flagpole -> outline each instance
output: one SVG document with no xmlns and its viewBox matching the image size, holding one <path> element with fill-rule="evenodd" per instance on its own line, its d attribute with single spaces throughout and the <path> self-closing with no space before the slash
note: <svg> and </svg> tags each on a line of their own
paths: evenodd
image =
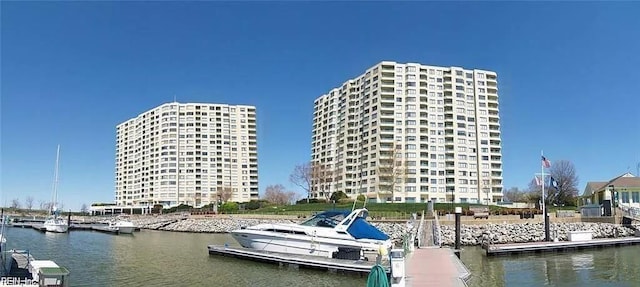
<svg viewBox="0 0 640 287">
<path fill-rule="evenodd" d="M 546 157 L 545 159 L 544 156 L 543 150 L 541 150 L 541 167 L 542 173 L 541 177 L 542 177 L 541 181 L 542 191 L 542 208 L 544 220 L 545 241 L 549 242 L 550 241 L 550 224 L 546 205 L 545 188 L 544 190 L 545 184 L 545 173 L 544 173 Z"/>
<path fill-rule="evenodd" d="M 542 190 L 541 207 L 543 214 L 543 215 L 546 219 L 545 193 L 545 189 L 544 191 L 545 185 L 545 181 L 544 164 L 545 163 L 541 162 L 541 182 Z M 541 152 L 541 159 L 544 158 L 544 154 L 542 149 Z"/>
</svg>

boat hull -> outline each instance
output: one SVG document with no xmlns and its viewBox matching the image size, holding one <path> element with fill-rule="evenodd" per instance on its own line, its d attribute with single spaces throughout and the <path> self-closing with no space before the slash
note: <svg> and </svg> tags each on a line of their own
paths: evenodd
<svg viewBox="0 0 640 287">
<path fill-rule="evenodd" d="M 46 231 L 48 232 L 61 233 L 66 233 L 68 230 L 68 225 L 64 224 L 45 224 L 44 226 Z"/>
<path fill-rule="evenodd" d="M 136 227 L 119 226 L 121 227 L 117 227 L 119 233 L 124 234 L 132 234 L 134 232 L 135 228 Z"/>
<path fill-rule="evenodd" d="M 338 248 L 352 248 L 361 249 L 364 251 L 377 251 L 383 246 L 390 249 L 390 241 L 383 244 L 372 243 L 368 242 L 359 242 L 354 240 L 327 238 L 322 238 L 300 235 L 276 234 L 264 234 L 243 230 L 232 231 L 233 238 L 243 247 L 258 250 L 273 252 L 303 255 L 317 256 L 321 257 L 332 258 L 334 253 L 340 250 Z"/>
<path fill-rule="evenodd" d="M 131 222 L 130 221 L 120 220 L 110 226 L 116 229 L 122 234 L 131 234 L 133 233 L 135 229 L 135 225 Z"/>
</svg>

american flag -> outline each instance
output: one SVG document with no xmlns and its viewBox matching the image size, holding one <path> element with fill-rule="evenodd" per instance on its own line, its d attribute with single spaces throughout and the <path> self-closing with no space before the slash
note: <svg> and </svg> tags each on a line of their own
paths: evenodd
<svg viewBox="0 0 640 287">
<path fill-rule="evenodd" d="M 551 167 L 551 163 L 550 162 L 546 157 L 542 156 L 542 166 L 545 168 L 549 168 Z"/>
</svg>

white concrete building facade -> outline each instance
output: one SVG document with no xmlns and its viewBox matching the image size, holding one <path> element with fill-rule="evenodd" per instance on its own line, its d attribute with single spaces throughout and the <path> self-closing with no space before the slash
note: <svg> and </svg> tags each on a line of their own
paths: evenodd
<svg viewBox="0 0 640 287">
<path fill-rule="evenodd" d="M 317 98 L 314 104 L 314 113 L 311 163 L 331 171 L 329 178 L 315 178 L 312 187 L 313 197 L 323 198 L 339 190 L 354 198 L 361 194 L 374 201 L 381 202 L 424 202 L 430 200 L 438 202 L 464 202 L 485 204 L 502 200 L 502 158 L 497 76 L 495 72 L 484 70 L 432 66 L 413 63 L 400 63 L 384 61 L 368 69 L 361 75 Z"/>
<path fill-rule="evenodd" d="M 256 121 L 256 109 L 252 106 L 202 103 L 183 103 L 171 102 L 154 108 L 118 125 L 116 133 L 116 166 L 115 201 L 118 206 L 151 206 L 155 204 L 170 206 L 185 204 L 197 207 L 220 201 L 246 202 L 258 198 L 258 171 Z"/>
</svg>

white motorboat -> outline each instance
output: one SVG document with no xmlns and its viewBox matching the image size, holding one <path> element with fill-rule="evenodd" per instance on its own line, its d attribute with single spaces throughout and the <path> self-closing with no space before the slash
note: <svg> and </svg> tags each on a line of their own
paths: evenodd
<svg viewBox="0 0 640 287">
<path fill-rule="evenodd" d="M 299 224 L 261 224 L 235 230 L 230 233 L 241 246 L 252 249 L 283 253 L 319 256 L 331 258 L 341 258 L 340 252 L 354 253 L 355 250 L 359 258 L 362 252 L 378 252 L 382 247 L 389 251 L 392 246 L 390 237 L 366 221 L 369 212 L 364 208 L 351 211 L 324 211 Z M 352 259 L 352 255 L 347 259 Z"/>
<path fill-rule="evenodd" d="M 57 190 L 59 171 L 59 164 L 60 148 L 59 144 L 57 148 L 56 159 L 55 174 L 54 178 L 53 191 L 53 196 L 50 208 L 50 216 L 45 220 L 44 225 L 46 231 L 49 232 L 66 233 L 68 230 L 69 224 L 67 220 L 60 216 L 59 210 L 57 210 Z"/>
<path fill-rule="evenodd" d="M 119 221 L 109 223 L 109 228 L 120 231 L 119 232 L 119 233 L 124 234 L 132 234 L 135 230 L 135 226 L 131 221 L 125 220 L 117 220 Z"/>
</svg>

